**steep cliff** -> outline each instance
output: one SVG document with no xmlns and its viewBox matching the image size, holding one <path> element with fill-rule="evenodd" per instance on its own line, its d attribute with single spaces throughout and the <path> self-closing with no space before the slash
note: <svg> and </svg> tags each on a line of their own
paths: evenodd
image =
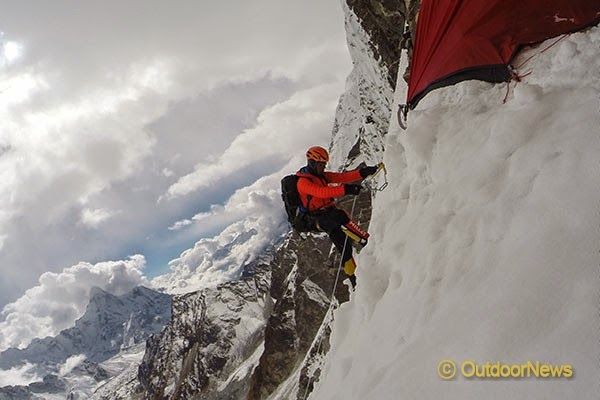
<svg viewBox="0 0 600 400">
<path fill-rule="evenodd" d="M 408 7 L 405 3 L 395 0 L 347 0 L 347 5 L 350 11 L 357 17 L 361 27 L 369 36 L 369 47 L 372 52 L 374 60 L 386 67 L 387 71 L 386 79 L 390 87 L 395 88 L 401 49 L 401 39 L 404 33 Z"/>
<path fill-rule="evenodd" d="M 123 376 L 124 389 L 111 397 L 109 388 L 98 398 L 191 399 L 284 399 L 303 398 L 318 380 L 321 363 L 328 350 L 330 306 L 348 301 L 349 293 L 342 270 L 338 280 L 339 255 L 325 234 L 313 234 L 303 237 L 291 231 L 273 255 L 258 263 L 240 280 L 220 285 L 216 288 L 176 296 L 173 301 L 173 319 L 162 333 L 148 340 L 145 356 L 136 377 Z M 330 146 L 331 160 L 329 167 L 335 170 L 352 169 L 362 162 L 373 164 L 383 159 L 383 136 L 389 126 L 406 7 L 400 2 L 350 1 L 343 5 L 349 49 L 354 65 L 337 108 Z M 369 227 L 372 194 L 366 191 L 356 198 L 344 198 L 340 203 L 364 229 Z M 367 264 L 357 268 L 370 268 Z"/>
<path fill-rule="evenodd" d="M 304 240 L 291 233 L 273 265 L 273 279 L 271 295 L 277 302 L 265 330 L 265 350 L 255 371 L 249 399 L 303 399 L 319 378 L 321 363 L 328 350 L 329 326 L 331 315 L 327 315 L 339 262 L 339 257 L 326 236 L 310 236 Z M 372 164 L 383 159 L 383 137 L 389 125 L 400 52 L 400 42 L 404 29 L 405 5 L 399 2 L 349 1 L 344 7 L 348 45 L 354 66 L 347 80 L 345 92 L 340 99 L 336 114 L 330 147 L 331 157 L 330 167 L 339 170 L 355 168 L 361 161 Z M 353 199 L 347 199 L 339 203 L 367 230 L 370 219 L 372 193 L 363 192 L 353 205 Z M 348 298 L 347 287 L 338 284 L 335 291 L 336 301 L 345 302 Z M 370 268 L 367 264 L 357 268 Z"/>
<path fill-rule="evenodd" d="M 138 377 L 145 399 L 195 399 L 242 398 L 247 390 L 247 380 L 255 359 L 261 350 L 264 325 L 271 306 L 268 294 L 271 273 L 267 264 L 251 265 L 252 271 L 240 280 L 222 284 L 215 288 L 210 288 L 178 296 L 173 299 L 173 319 L 160 334 L 149 339 L 143 361 L 139 368 Z"/>
</svg>

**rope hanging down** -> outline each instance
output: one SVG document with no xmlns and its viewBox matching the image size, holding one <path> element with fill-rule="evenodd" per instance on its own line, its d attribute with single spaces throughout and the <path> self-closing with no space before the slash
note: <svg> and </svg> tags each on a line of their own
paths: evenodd
<svg viewBox="0 0 600 400">
<path fill-rule="evenodd" d="M 318 340 L 318 345 L 316 354 L 319 354 L 321 350 L 323 339 L 322 331 L 331 325 L 331 323 L 334 319 L 333 316 L 333 310 L 337 307 L 338 303 L 335 295 L 343 264 L 341 256 L 340 258 L 340 262 L 337 269 L 336 276 L 330 298 L 330 304 L 324 316 L 321 326 L 317 332 L 317 336 L 321 336 Z M 375 192 L 383 191 L 388 186 L 387 171 L 383 162 L 378 164 L 378 170 L 372 175 L 363 181 L 363 186 L 369 190 Z M 383 170 L 384 174 L 384 181 L 381 185 L 377 185 L 374 178 Z M 312 382 L 313 376 L 310 376 L 305 389 L 302 399 L 306 400 L 309 388 Z M 356 204 L 357 196 L 355 196 L 352 205 L 350 216 L 352 218 Z M 346 247 L 348 239 L 347 235 L 344 241 L 344 248 Z M 308 350 L 307 355 L 311 353 L 312 347 Z M 322 328 L 326 321 L 328 322 L 324 329 Z"/>
<path fill-rule="evenodd" d="M 334 305 L 337 305 L 337 300 L 335 297 L 335 293 L 339 279 L 343 264 L 341 256 L 340 259 L 340 263 L 339 263 L 332 291 L 330 298 L 330 303 L 322 321 L 321 326 L 324 324 L 330 312 L 331 316 L 327 324 L 329 326 L 333 320 L 333 313 Z M 308 390 L 312 382 L 313 376 L 310 376 L 306 386 L 304 394 L 302 398 L 304 400 L 306 400 L 308 394 Z M 355 195 L 352 205 L 350 216 L 352 219 L 357 198 Z M 322 336 L 318 341 L 319 343 L 316 354 L 320 353 L 323 340 Z M 348 236 L 345 237 L 343 249 L 345 249 L 348 241 Z M 311 353 L 312 346 L 308 350 L 307 355 Z M 321 330 L 320 327 L 317 333 L 318 336 Z"/>
</svg>

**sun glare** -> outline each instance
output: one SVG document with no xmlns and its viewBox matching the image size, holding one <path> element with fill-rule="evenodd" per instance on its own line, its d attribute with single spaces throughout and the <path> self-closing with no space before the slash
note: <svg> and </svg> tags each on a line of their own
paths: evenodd
<svg viewBox="0 0 600 400">
<path fill-rule="evenodd" d="M 3 55 L 7 62 L 11 63 L 18 59 L 22 54 L 23 47 L 16 42 L 12 41 L 8 41 L 3 44 L 2 49 Z"/>
</svg>

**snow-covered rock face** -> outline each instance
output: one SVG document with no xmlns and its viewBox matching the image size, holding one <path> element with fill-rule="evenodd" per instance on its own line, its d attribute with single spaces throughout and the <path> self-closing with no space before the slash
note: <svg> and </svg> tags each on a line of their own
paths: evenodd
<svg viewBox="0 0 600 400">
<path fill-rule="evenodd" d="M 266 399 L 269 395 L 273 398 L 292 399 L 295 393 L 303 391 L 307 383 L 306 354 L 313 344 L 316 335 L 329 307 L 339 262 L 326 235 L 312 235 L 302 240 L 297 234 L 291 232 L 271 266 L 273 275 L 270 294 L 276 301 L 265 330 L 264 350 L 260 358 L 260 362 L 254 372 L 248 400 Z M 335 297 L 342 302 L 348 299 L 347 287 L 341 283 L 342 277 L 336 288 Z M 319 351 L 320 357 L 327 350 L 326 344 Z"/>
<path fill-rule="evenodd" d="M 270 298 L 268 294 L 271 274 L 266 265 L 255 266 L 252 276 L 195 292 L 175 297 L 173 301 L 173 319 L 160 335 L 148 339 L 147 348 L 138 376 L 146 398 L 169 398 L 178 399 L 201 398 L 218 398 L 217 393 L 224 398 L 240 398 L 247 390 L 247 381 L 257 360 L 255 355 L 262 343 L 264 327 L 268 316 Z"/>
<path fill-rule="evenodd" d="M 285 233 L 285 225 L 278 226 L 270 225 L 263 229 L 260 222 L 261 217 L 244 219 L 232 224 L 214 238 L 203 238 L 196 243 L 194 247 L 183 252 L 180 256 L 169 263 L 171 272 L 155 278 L 152 282 L 153 286 L 172 294 L 183 294 L 209 287 L 213 287 L 225 282 L 238 279 L 243 275 L 243 266 L 254 261 L 267 262 L 273 248 Z"/>
<path fill-rule="evenodd" d="M 331 252 L 331 243 L 327 237 L 312 237 L 303 241 L 292 235 L 279 254 L 279 262 L 273 263 L 274 283 L 271 293 L 278 302 L 266 328 L 265 339 L 265 349 L 254 375 L 250 399 L 284 399 L 303 398 L 311 390 L 319 375 L 321 362 L 328 349 L 328 337 L 330 330 L 321 324 L 325 321 L 339 260 L 336 249 Z M 332 136 L 330 168 L 340 170 L 352 168 L 362 162 L 373 164 L 382 161 L 384 136 L 389 126 L 393 96 L 393 89 L 389 79 L 391 69 L 397 72 L 397 65 L 390 67 L 384 60 L 397 59 L 398 47 L 390 44 L 399 42 L 403 27 L 392 28 L 403 10 L 403 5 L 396 2 L 351 2 L 351 6 L 344 4 L 348 44 L 354 67 L 347 80 L 346 91 L 341 97 L 337 110 Z M 357 199 L 349 198 L 339 202 L 363 228 L 368 229 L 371 213 L 371 194 L 365 191 Z M 340 302 L 347 300 L 346 287 L 339 282 L 335 295 Z M 373 35 L 387 42 L 381 43 L 372 40 Z M 368 264 L 363 265 L 359 263 L 358 268 L 371 268 Z M 275 276 L 285 270 L 283 278 Z M 284 282 L 282 289 L 277 282 Z M 394 49 L 393 55 L 388 49 Z"/>
<path fill-rule="evenodd" d="M 372 164 L 382 161 L 384 147 L 383 138 L 388 129 L 393 99 L 393 88 L 388 80 L 389 68 L 382 62 L 378 61 L 374 54 L 374 48 L 378 45 L 371 40 L 370 34 L 362 27 L 359 17 L 344 2 L 345 21 L 349 51 L 354 65 L 346 83 L 346 91 L 341 97 L 337 110 L 332 134 L 330 167 L 334 169 L 341 170 L 358 165 L 362 161 Z"/>
<path fill-rule="evenodd" d="M 370 40 L 369 50 L 373 55 L 372 59 L 386 67 L 387 72 L 386 79 L 392 88 L 396 87 L 396 82 L 401 52 L 400 39 L 403 35 L 407 13 L 407 4 L 413 8 L 418 1 L 410 0 L 401 1 L 395 0 L 346 0 L 347 8 L 346 13 L 351 10 L 358 20 L 363 30 L 367 33 Z M 357 33 L 352 30 L 347 30 L 348 37 Z M 356 65 L 356 54 L 353 59 Z"/>
<path fill-rule="evenodd" d="M 171 296 L 142 287 L 136 287 L 132 291 L 121 296 L 115 296 L 98 288 L 92 289 L 88 306 L 83 316 L 76 322 L 74 327 L 65 330 L 55 337 L 36 339 L 25 349 L 8 349 L 0 354 L 0 368 L 6 370 L 29 364 L 43 380 L 31 383 L 26 387 L 7 389 L 0 389 L 0 399 L 2 394 L 12 390 L 30 394 L 59 393 L 65 396 L 70 393 L 74 399 L 88 397 L 95 386 L 110 377 L 110 373 L 98 364 L 129 348 L 143 342 L 151 335 L 160 331 L 171 318 Z"/>
<path fill-rule="evenodd" d="M 341 306 L 333 324 L 332 347 L 318 387 L 309 398 L 334 400 L 418 398 L 422 399 L 597 398 L 599 369 L 598 314 L 598 218 L 600 191 L 600 28 L 596 27 L 570 35 L 543 53 L 553 40 L 522 54 L 516 64 L 534 55 L 524 68 L 532 73 L 511 87 L 507 103 L 502 105 L 507 86 L 471 81 L 431 92 L 408 117 L 408 131 L 402 132 L 393 123 L 385 141 L 390 187 L 375 198 L 369 245 L 356 261 L 371 268 L 357 270 L 358 279 L 363 283 L 350 303 Z M 461 376 L 461 364 L 469 359 L 481 366 L 487 362 L 521 366 L 529 361 L 559 366 L 570 363 L 574 371 L 574 378 L 470 379 Z M 438 363 L 452 359 L 459 369 L 453 381 L 443 381 L 438 375 Z M 397 97 L 401 98 L 406 87 L 399 87 Z"/>
</svg>

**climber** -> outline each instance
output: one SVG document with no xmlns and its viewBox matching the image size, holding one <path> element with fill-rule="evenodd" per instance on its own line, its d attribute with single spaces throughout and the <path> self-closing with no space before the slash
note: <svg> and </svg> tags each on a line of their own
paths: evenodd
<svg viewBox="0 0 600 400">
<path fill-rule="evenodd" d="M 334 198 L 346 195 L 358 195 L 361 190 L 361 185 L 351 183 L 359 181 L 378 172 L 378 166 L 367 166 L 343 173 L 326 172 L 325 167 L 329 159 L 329 154 L 323 147 L 315 146 L 309 148 L 306 154 L 308 164 L 296 173 L 298 177 L 297 188 L 302 204 L 300 212 L 305 213 L 314 225 L 314 230 L 327 232 L 335 247 L 340 251 L 345 274 L 346 272 L 353 288 L 357 285 L 355 274 L 356 264 L 352 255 L 352 245 L 360 249 L 366 245 L 369 235 L 356 222 L 352 221 L 347 212 L 337 207 Z"/>
</svg>

